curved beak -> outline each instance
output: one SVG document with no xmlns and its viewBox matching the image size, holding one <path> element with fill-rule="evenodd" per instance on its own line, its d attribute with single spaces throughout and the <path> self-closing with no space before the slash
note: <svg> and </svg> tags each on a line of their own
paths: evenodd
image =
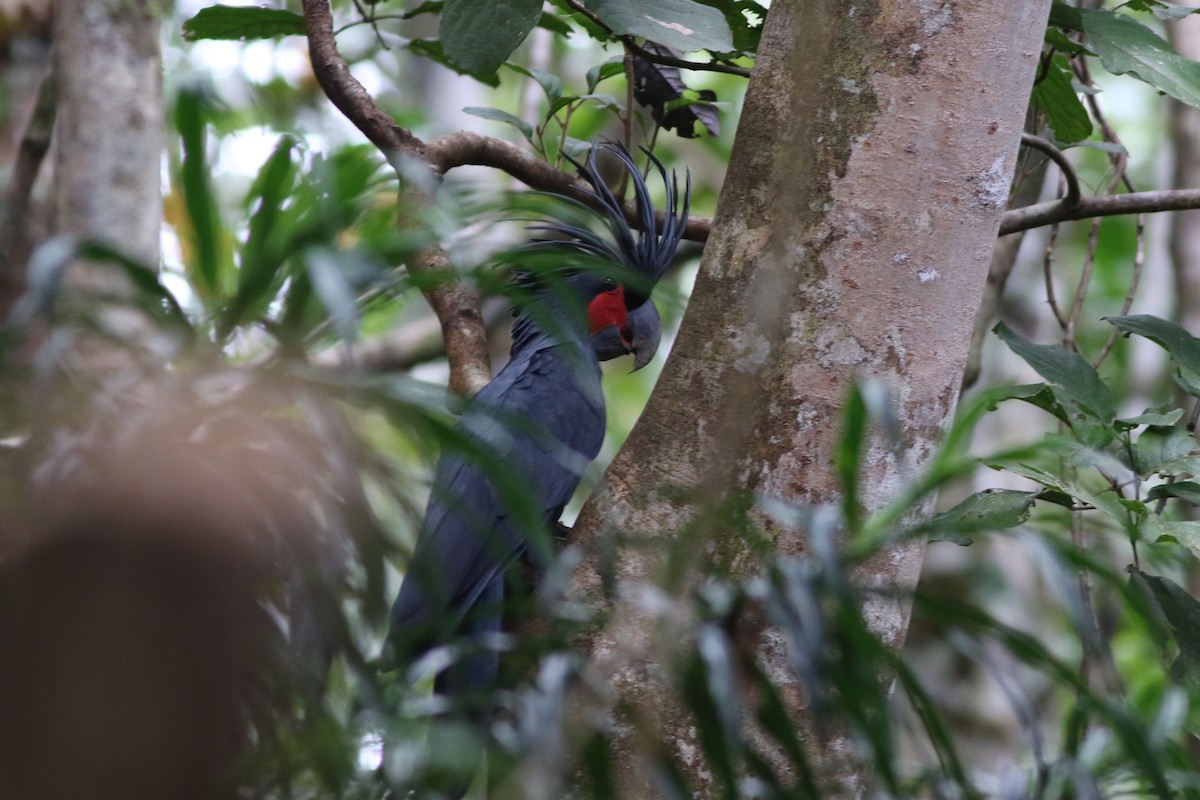
<svg viewBox="0 0 1200 800">
<path fill-rule="evenodd" d="M 591 335 L 590 339 L 595 353 L 600 361 L 605 361 L 631 353 L 634 355 L 634 372 L 642 368 L 652 360 L 657 351 L 661 336 L 661 320 L 656 307 L 652 301 L 647 300 L 639 307 L 628 314 L 626 328 L 620 329 L 615 325 L 611 325 Z"/>
</svg>

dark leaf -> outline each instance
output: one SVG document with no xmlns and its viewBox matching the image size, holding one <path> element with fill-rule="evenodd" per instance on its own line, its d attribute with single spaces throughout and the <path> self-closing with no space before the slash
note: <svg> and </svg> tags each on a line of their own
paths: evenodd
<svg viewBox="0 0 1200 800">
<path fill-rule="evenodd" d="M 302 16 L 286 10 L 262 7 L 213 5 L 202 9 L 195 16 L 183 23 L 183 37 L 188 40 L 214 39 L 225 40 L 240 40 L 269 38 L 292 35 L 306 35 L 306 25 Z"/>
<path fill-rule="evenodd" d="M 682 137 L 693 138 L 697 135 L 695 127 L 698 121 L 713 136 L 719 135 L 719 120 L 716 108 L 704 103 L 680 103 L 685 99 L 701 99 L 714 102 L 716 95 L 710 91 L 693 92 L 684 84 L 678 68 L 656 63 L 636 53 L 633 57 L 634 85 L 634 96 L 639 103 L 649 109 L 652 116 L 663 128 L 674 130 Z M 646 41 L 643 46 L 648 52 L 661 56 L 675 56 L 671 50 L 654 42 Z"/>
<path fill-rule="evenodd" d="M 1148 409 L 1141 414 L 1133 417 L 1119 418 L 1115 421 L 1122 427 L 1132 429 L 1144 425 L 1158 427 L 1170 427 L 1176 424 L 1183 415 L 1183 409 L 1178 408 L 1161 411 L 1153 409 Z"/>
<path fill-rule="evenodd" d="M 500 109 L 488 107 L 472 107 L 463 108 L 464 113 L 479 117 L 508 124 L 518 129 L 527 141 L 532 141 L 533 129 L 531 125 L 518 117 Z"/>
<path fill-rule="evenodd" d="M 949 541 L 962 545 L 969 545 L 973 541 L 968 534 L 1011 528 L 1021 524 L 1027 519 L 1029 512 L 1038 496 L 1038 492 L 1031 492 L 1001 489 L 989 489 L 970 496 L 954 507 L 936 516 L 926 525 L 931 541 Z"/>
<path fill-rule="evenodd" d="M 1083 31 L 1083 24 L 1082 17 L 1078 9 L 1074 7 L 1061 2 L 1055 2 L 1051 7 L 1049 19 L 1049 24 L 1058 27 L 1076 31 Z"/>
<path fill-rule="evenodd" d="M 1131 315 L 1120 317 L 1109 317 L 1103 318 L 1115 327 L 1124 332 L 1136 334 L 1149 339 L 1164 348 L 1177 363 L 1188 370 L 1194 375 L 1200 375 L 1200 341 L 1177 323 L 1150 315 Z"/>
<path fill-rule="evenodd" d="M 296 180 L 297 170 L 293 156 L 294 140 L 286 136 L 281 138 L 273 152 L 261 169 L 247 196 L 247 203 L 252 209 L 246 243 L 242 249 L 237 292 L 226 324 L 231 328 L 241 322 L 244 314 L 254 317 L 264 309 L 271 298 L 271 289 L 281 284 L 284 276 L 282 268 L 283 254 L 273 240 L 276 236 L 276 227 L 283 204 Z"/>
<path fill-rule="evenodd" d="M 1149 589 L 1172 633 L 1179 649 L 1179 656 L 1171 667 L 1172 677 L 1193 691 L 1200 687 L 1200 602 L 1175 582 L 1163 577 L 1143 573 L 1131 568 L 1131 577 Z"/>
<path fill-rule="evenodd" d="M 1173 542 L 1184 546 L 1195 555 L 1200 556 L 1200 522 L 1190 521 L 1164 520 L 1160 517 L 1152 515 L 1146 519 L 1143 528 L 1145 537 L 1154 542 Z"/>
<path fill-rule="evenodd" d="M 624 64 L 622 56 L 616 56 L 601 64 L 588 70 L 586 77 L 587 85 L 589 93 L 595 92 L 596 86 L 602 81 L 606 79 L 623 73 L 624 69 Z"/>
<path fill-rule="evenodd" d="M 1178 54 L 1170 44 L 1149 28 L 1126 15 L 1107 10 L 1080 9 L 1084 31 L 1089 45 L 1099 56 L 1105 68 L 1116 75 L 1129 74 L 1151 85 L 1155 88 L 1189 105 L 1200 107 L 1200 64 Z"/>
<path fill-rule="evenodd" d="M 1165 498 L 1178 498 L 1192 505 L 1200 506 L 1200 483 L 1192 481 L 1179 481 L 1172 483 L 1161 484 L 1150 489 L 1146 496 L 1148 501 L 1153 501 Z"/>
<path fill-rule="evenodd" d="M 1148 11 L 1157 18 L 1164 21 L 1176 21 L 1195 13 L 1200 13 L 1200 9 L 1157 0 L 1130 0 L 1124 5 L 1131 10 Z"/>
<path fill-rule="evenodd" d="M 847 530 L 857 532 L 860 527 L 862 512 L 858 495 L 859 477 L 862 456 L 865 446 L 869 418 L 862 385 L 856 383 L 848 395 L 842 417 L 842 433 L 833 459 L 843 496 L 843 513 Z"/>
<path fill-rule="evenodd" d="M 1140 474 L 1158 473 L 1166 475 L 1178 474 L 1182 472 L 1192 472 L 1197 460 L 1195 455 L 1200 446 L 1188 431 L 1180 429 L 1157 427 L 1151 427 L 1142 432 L 1135 444 L 1135 468 Z"/>
<path fill-rule="evenodd" d="M 1095 369 L 1079 354 L 1055 345 L 1039 345 L 1030 342 L 1000 323 L 993 330 L 1013 351 L 1033 367 L 1043 378 L 1061 388 L 1065 396 L 1087 414 L 1104 424 L 1110 423 L 1115 415 L 1115 405 L 1110 389 L 1101 380 Z"/>
<path fill-rule="evenodd" d="M 1069 422 L 1069 417 L 1059 402 L 1051 388 L 1045 384 L 1026 384 L 1006 387 L 997 387 L 986 390 L 979 395 L 979 402 L 989 410 L 995 410 L 999 403 L 1011 399 L 1020 399 L 1048 412 L 1063 422 Z"/>
<path fill-rule="evenodd" d="M 1073 74 L 1066 58 L 1056 54 L 1033 88 L 1031 99 L 1032 105 L 1044 113 L 1047 123 L 1053 130 L 1056 138 L 1063 143 L 1079 142 L 1091 135 L 1093 129 L 1092 122 L 1072 83 Z"/>
<path fill-rule="evenodd" d="M 194 87 L 187 87 L 180 91 L 176 101 L 175 120 L 177 130 L 182 140 L 183 157 L 181 182 L 190 225 L 190 239 L 195 251 L 193 262 L 188 265 L 194 277 L 194 282 L 201 295 L 208 301 L 215 301 L 219 286 L 219 246 L 221 230 L 218 208 L 210 183 L 211 169 L 207 161 L 206 144 L 206 118 L 205 107 L 208 102 L 204 90 Z"/>
<path fill-rule="evenodd" d="M 494 74 L 539 22 L 542 14 L 542 0 L 497 0 L 482 3 L 475 0 L 446 0 L 440 26 L 440 37 L 446 58 L 468 73 Z"/>
<path fill-rule="evenodd" d="M 753 55 L 758 48 L 767 11 L 766 5 L 755 0 L 697 0 L 705 5 L 718 9 L 724 15 L 732 33 L 733 45 L 732 52 L 738 54 Z"/>
<path fill-rule="evenodd" d="M 632 35 L 659 42 L 676 51 L 685 53 L 700 50 L 728 52 L 733 49 L 732 34 L 723 14 L 716 9 L 687 0 L 587 0 L 585 4 L 617 35 Z"/>
<path fill-rule="evenodd" d="M 413 52 L 450 69 L 460 74 L 467 75 L 491 87 L 498 87 L 501 81 L 495 70 L 490 72 L 472 71 L 464 68 L 449 59 L 443 51 L 443 43 L 439 40 L 413 39 L 407 43 L 408 49 Z"/>
</svg>

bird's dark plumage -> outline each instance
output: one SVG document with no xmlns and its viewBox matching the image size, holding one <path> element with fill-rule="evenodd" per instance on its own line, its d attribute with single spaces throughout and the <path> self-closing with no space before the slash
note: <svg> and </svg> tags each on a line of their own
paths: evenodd
<svg viewBox="0 0 1200 800">
<path fill-rule="evenodd" d="M 585 467 L 597 454 L 604 438 L 605 412 L 598 360 L 634 352 L 640 367 L 657 347 L 659 319 L 648 294 L 669 263 L 687 222 L 688 196 L 682 198 L 659 161 L 650 156 L 667 189 L 667 215 L 661 232 L 657 231 L 649 193 L 627 151 L 618 145 L 603 145 L 625 163 L 633 180 L 640 232 L 631 231 L 619 203 L 598 175 L 594 149 L 586 165 L 574 165 L 591 189 L 615 244 L 585 227 L 549 222 L 534 229 L 567 237 L 566 241 L 535 241 L 526 246 L 538 251 L 557 247 L 567 264 L 573 253 L 606 260 L 641 279 L 638 286 L 619 286 L 612 276 L 581 268 L 557 283 L 534 276 L 525 282 L 536 289 L 515 321 L 509 364 L 471 401 L 457 428 L 470 448 L 446 450 L 438 463 L 427 512 L 392 615 L 392 644 L 401 661 L 410 662 L 432 647 L 468 637 L 476 641 L 500 631 L 507 569 L 528 552 L 536 563 L 548 550 L 548 531 L 574 493 Z M 484 649 L 462 659 L 438 677 L 437 689 L 458 701 L 472 694 L 480 705 L 496 681 L 498 653 Z"/>
</svg>

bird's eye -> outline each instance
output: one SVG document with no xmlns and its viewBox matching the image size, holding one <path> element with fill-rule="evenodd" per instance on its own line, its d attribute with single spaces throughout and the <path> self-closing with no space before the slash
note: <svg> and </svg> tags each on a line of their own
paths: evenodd
<svg viewBox="0 0 1200 800">
<path fill-rule="evenodd" d="M 603 282 L 603 290 L 608 291 L 614 290 L 617 286 L 616 281 L 610 277 L 606 277 Z"/>
</svg>

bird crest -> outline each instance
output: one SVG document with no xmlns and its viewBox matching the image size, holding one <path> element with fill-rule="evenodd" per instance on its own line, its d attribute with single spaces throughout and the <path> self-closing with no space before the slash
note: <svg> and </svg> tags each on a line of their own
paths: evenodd
<svg viewBox="0 0 1200 800">
<path fill-rule="evenodd" d="M 567 158 L 590 188 L 582 190 L 595 201 L 612 241 L 586 226 L 560 221 L 553 221 L 530 226 L 529 230 L 556 235 L 563 238 L 538 238 L 521 249 L 538 249 L 546 247 L 577 252 L 630 270 L 642 278 L 647 286 L 652 286 L 663 274 L 671 262 L 686 227 L 690 204 L 690 173 L 685 173 L 685 190 L 680 196 L 677 177 L 673 171 L 669 177 L 663 164 L 648 149 L 642 148 L 664 185 L 666 196 L 663 220 L 660 228 L 647 184 L 629 151 L 619 142 L 605 141 L 590 150 L 586 164 Z M 624 164 L 633 186 L 637 229 L 630 225 L 623 206 L 603 180 L 598 169 L 597 154 L 601 149 L 612 153 Z M 566 196 L 555 197 L 596 214 L 595 209 Z"/>
</svg>

